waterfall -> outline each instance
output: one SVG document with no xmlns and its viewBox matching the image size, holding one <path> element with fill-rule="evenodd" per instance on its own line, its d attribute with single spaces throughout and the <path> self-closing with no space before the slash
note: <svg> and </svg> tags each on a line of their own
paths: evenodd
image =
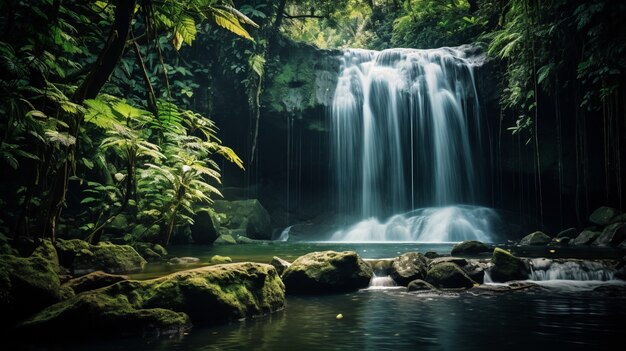
<svg viewBox="0 0 626 351">
<path fill-rule="evenodd" d="M 467 57 L 461 48 L 443 48 L 430 50 L 392 49 L 381 51 L 349 49 L 344 52 L 331 112 L 331 145 L 337 210 L 341 213 L 364 220 L 352 228 L 334 234 L 332 240 L 368 241 L 375 240 L 389 240 L 412 241 L 421 239 L 427 241 L 454 241 L 458 239 L 488 240 L 490 235 L 487 228 L 473 218 L 476 211 L 470 206 L 452 206 L 463 203 L 476 203 L 482 191 L 483 176 L 480 110 L 473 70 L 474 62 Z M 442 230 L 467 227 L 467 232 L 448 235 Z M 429 226 L 439 226 L 439 234 L 421 232 Z M 438 206 L 420 213 L 408 212 L 427 206 Z M 425 218 L 425 214 L 439 216 L 439 222 Z M 379 221 L 392 216 L 384 225 Z M 478 212 L 490 212 L 479 207 Z"/>
<path fill-rule="evenodd" d="M 543 258 L 532 259 L 528 262 L 531 269 L 530 279 L 536 281 L 559 280 L 594 281 L 605 281 L 613 279 L 614 269 L 606 263 L 592 261 L 572 260 L 555 261 Z"/>
</svg>

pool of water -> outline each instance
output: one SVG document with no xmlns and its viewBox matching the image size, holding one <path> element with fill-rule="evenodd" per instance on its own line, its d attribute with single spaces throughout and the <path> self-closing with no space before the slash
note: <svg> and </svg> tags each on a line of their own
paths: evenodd
<svg viewBox="0 0 626 351">
<path fill-rule="evenodd" d="M 172 246 L 169 250 L 170 256 L 183 257 L 194 257 L 200 260 L 192 264 L 183 265 L 159 264 L 149 264 L 142 273 L 131 275 L 136 279 L 144 279 L 153 278 L 165 274 L 206 265 L 210 263 L 210 258 L 215 255 L 228 256 L 235 262 L 252 261 L 252 262 L 269 263 L 274 255 L 291 262 L 300 256 L 315 251 L 333 250 L 338 251 L 355 251 L 363 258 L 368 259 L 396 257 L 404 253 L 413 251 L 425 253 L 431 251 L 441 254 L 449 254 L 454 244 L 450 243 L 411 243 L 401 242 L 395 243 L 391 242 L 379 243 L 307 242 L 288 242 L 269 241 L 259 243 L 239 245 L 200 246 L 196 245 Z"/>
<path fill-rule="evenodd" d="M 216 327 L 196 327 L 189 334 L 171 339 L 147 339 L 136 338 L 68 346 L 70 350 L 88 349 L 93 350 L 262 350 L 274 351 L 293 350 L 487 350 L 505 347 L 509 350 L 548 349 L 559 350 L 586 349 L 607 349 L 611 343 L 622 342 L 626 316 L 626 296 L 595 292 L 597 286 L 609 287 L 623 284 L 616 282 L 562 282 L 550 283 L 531 292 L 517 292 L 493 295 L 475 295 L 471 293 L 452 293 L 445 295 L 406 293 L 404 289 L 364 290 L 348 294 L 320 296 L 288 296 L 286 309 L 269 315 Z M 344 319 L 335 319 L 340 312 Z"/>
</svg>

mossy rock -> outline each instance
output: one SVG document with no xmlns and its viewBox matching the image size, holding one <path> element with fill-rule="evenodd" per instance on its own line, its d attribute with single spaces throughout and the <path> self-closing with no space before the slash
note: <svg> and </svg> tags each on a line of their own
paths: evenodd
<svg viewBox="0 0 626 351">
<path fill-rule="evenodd" d="M 410 282 L 407 287 L 407 291 L 411 292 L 412 291 L 429 291 L 436 290 L 437 288 L 431 284 L 425 281 L 420 279 L 416 279 L 416 280 Z"/>
<path fill-rule="evenodd" d="M 70 269 L 75 275 L 81 275 L 100 270 L 114 274 L 118 274 L 138 272 L 142 271 L 147 261 L 132 247 L 128 245 L 117 245 L 106 242 L 102 242 L 97 245 L 92 245 L 84 241 L 76 239 L 68 240 L 56 239 L 55 246 L 60 256 L 61 265 Z"/>
<path fill-rule="evenodd" d="M 168 254 L 165 248 L 159 244 L 146 243 L 142 242 L 137 242 L 132 244 L 132 246 L 146 261 L 151 262 L 156 262 L 164 260 Z"/>
<path fill-rule="evenodd" d="M 73 290 L 77 294 L 82 292 L 94 290 L 111 285 L 124 280 L 129 280 L 129 276 L 119 275 L 114 275 L 101 271 L 96 271 L 80 277 L 72 279 L 67 282 L 63 284 L 63 287 L 67 287 Z"/>
<path fill-rule="evenodd" d="M 540 231 L 536 231 L 526 236 L 520 240 L 519 245 L 526 246 L 537 246 L 546 245 L 551 242 L 552 239 L 547 235 L 544 233 Z"/>
<path fill-rule="evenodd" d="M 457 264 L 450 262 L 441 262 L 430 267 L 427 273 L 425 281 L 439 288 L 470 288 L 476 284 Z"/>
<path fill-rule="evenodd" d="M 498 282 L 504 282 L 514 280 L 523 280 L 528 279 L 529 275 L 528 269 L 526 263 L 521 259 L 514 256 L 509 252 L 500 248 L 495 248 L 492 257 L 493 266 L 490 271 L 491 280 Z"/>
<path fill-rule="evenodd" d="M 406 286 L 412 281 L 418 279 L 425 279 L 428 268 L 429 260 L 423 254 L 415 252 L 410 252 L 402 255 L 393 261 L 389 276 L 399 285 Z"/>
<path fill-rule="evenodd" d="M 213 244 L 216 245 L 236 245 L 237 243 L 236 239 L 230 235 L 220 235 L 214 242 Z"/>
<path fill-rule="evenodd" d="M 573 244 L 575 245 L 582 246 L 590 245 L 596 241 L 600 234 L 600 233 L 589 230 L 584 230 L 573 240 Z"/>
<path fill-rule="evenodd" d="M 211 257 L 210 262 L 214 264 L 218 264 L 231 263 L 232 261 L 232 259 L 231 258 L 226 256 L 215 255 Z"/>
<path fill-rule="evenodd" d="M 213 243 L 219 236 L 219 232 L 220 222 L 217 216 L 212 212 L 206 212 L 204 211 L 197 214 L 194 220 L 194 224 L 190 226 L 191 232 L 191 236 L 195 244 L 204 245 L 209 245 Z"/>
<path fill-rule="evenodd" d="M 492 250 L 490 246 L 486 244 L 479 241 L 471 240 L 469 241 L 464 241 L 457 244 L 452 248 L 451 255 L 475 255 L 491 251 Z"/>
<path fill-rule="evenodd" d="M 565 237 L 570 238 L 574 238 L 576 237 L 578 233 L 576 229 L 576 228 L 571 227 L 573 228 L 569 228 L 562 231 L 557 234 L 556 238 L 563 238 Z"/>
<path fill-rule="evenodd" d="M 283 276 L 282 275 L 286 269 L 290 267 L 291 263 L 279 257 L 275 256 L 271 260 L 270 264 L 276 269 L 279 276 Z"/>
<path fill-rule="evenodd" d="M 8 326 L 33 313 L 60 300 L 60 282 L 58 274 L 59 268 L 56 252 L 49 241 L 44 240 L 31 256 L 27 258 L 10 255 L 0 255 L 0 316 L 0 326 Z"/>
<path fill-rule="evenodd" d="M 611 207 L 603 206 L 593 211 L 589 218 L 590 222 L 598 225 L 603 226 L 610 224 L 614 218 L 620 214 L 619 210 Z"/>
<path fill-rule="evenodd" d="M 234 201 L 218 200 L 214 202 L 214 210 L 225 215 L 223 221 L 220 221 L 220 225 L 233 231 L 252 239 L 262 239 L 267 240 L 271 239 L 272 229 L 269 214 L 257 199 L 250 199 L 248 200 L 238 200 Z"/>
<path fill-rule="evenodd" d="M 599 246 L 617 246 L 625 240 L 626 240 L 626 223 L 614 223 L 606 226 L 602 232 L 598 237 L 593 244 Z"/>
<path fill-rule="evenodd" d="M 321 252 L 314 252 L 300 257 L 293 262 L 283 273 L 282 278 L 287 288 L 287 293 L 299 294 L 330 293 L 352 291 L 368 286 L 373 274 L 371 267 L 355 252 L 351 251 L 338 252 L 332 251 L 325 251 Z"/>
<path fill-rule="evenodd" d="M 161 331 L 177 332 L 188 328 L 191 321 L 195 324 L 213 324 L 276 311 L 284 306 L 284 286 L 273 267 L 265 264 L 247 263 L 223 264 L 179 272 L 156 279 L 144 281 L 122 281 L 108 287 L 81 294 L 45 309 L 20 325 L 20 331 L 26 333 L 41 332 L 52 336 L 85 334 L 89 336 L 95 334 L 111 335 L 130 334 L 135 335 L 144 333 L 147 328 L 155 328 Z M 84 322 L 93 320 L 93 324 Z"/>
</svg>

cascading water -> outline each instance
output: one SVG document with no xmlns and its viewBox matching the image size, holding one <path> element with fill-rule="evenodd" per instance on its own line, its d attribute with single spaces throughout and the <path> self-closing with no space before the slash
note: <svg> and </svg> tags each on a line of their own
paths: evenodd
<svg viewBox="0 0 626 351">
<path fill-rule="evenodd" d="M 427 50 L 397 49 L 378 51 L 349 49 L 344 52 L 342 66 L 333 100 L 331 115 L 332 145 L 335 175 L 336 201 L 339 212 L 364 219 L 350 229 L 336 232 L 330 240 L 355 241 L 454 241 L 472 239 L 489 241 L 491 235 L 488 223 L 475 215 L 481 213 L 493 218 L 494 212 L 486 208 L 467 206 L 451 206 L 460 203 L 475 203 L 484 180 L 481 174 L 482 160 L 480 109 L 473 72 L 473 64 L 459 47 Z M 420 211 L 404 213 L 425 206 L 439 206 Z M 379 220 L 395 215 L 382 225 Z"/>
</svg>

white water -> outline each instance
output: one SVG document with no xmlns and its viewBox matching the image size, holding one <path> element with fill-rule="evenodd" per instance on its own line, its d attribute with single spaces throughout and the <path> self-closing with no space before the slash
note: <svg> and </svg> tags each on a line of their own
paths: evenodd
<svg viewBox="0 0 626 351">
<path fill-rule="evenodd" d="M 453 205 L 461 203 L 475 203 L 482 189 L 482 144 L 478 95 L 474 80 L 473 65 L 460 48 L 442 48 L 433 50 L 393 49 L 379 51 L 349 49 L 344 52 L 342 66 L 333 100 L 331 115 L 332 152 L 335 178 L 336 204 L 340 213 L 360 217 L 363 221 L 346 230 L 336 232 L 330 240 L 351 241 L 416 241 L 439 242 L 469 240 L 492 241 L 489 226 L 476 214 L 487 213 L 489 218 L 495 215 L 486 208 Z M 401 214 L 425 206 L 439 206 L 435 208 L 425 208 L 419 213 Z M 379 221 L 389 217 L 385 224 Z"/>
<path fill-rule="evenodd" d="M 614 269 L 603 263 L 592 261 L 573 260 L 569 261 L 557 262 L 544 258 L 539 258 L 529 260 L 529 266 L 531 270 L 530 279 L 534 281 L 561 280 L 590 281 L 607 281 L 613 279 Z"/>
<path fill-rule="evenodd" d="M 398 287 L 395 281 L 388 275 L 382 276 L 378 276 L 374 275 L 371 280 L 368 289 L 386 289 Z"/>
</svg>

